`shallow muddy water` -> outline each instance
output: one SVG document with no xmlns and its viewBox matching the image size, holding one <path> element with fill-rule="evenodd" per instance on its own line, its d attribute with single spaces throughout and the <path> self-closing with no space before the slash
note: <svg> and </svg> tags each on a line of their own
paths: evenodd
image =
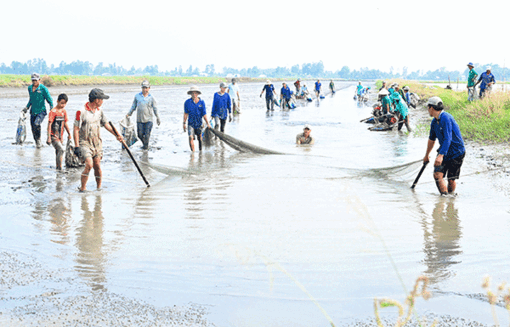
<svg viewBox="0 0 510 327">
<path fill-rule="evenodd" d="M 113 136 L 104 130 L 103 189 L 97 192 L 92 177 L 86 193 L 77 193 L 81 169 L 70 169 L 56 173 L 53 147 L 35 148 L 29 127 L 26 145 L 13 145 L 19 111 L 27 103 L 27 98 L 0 98 L 0 109 L 4 118 L 0 123 L 0 207 L 1 213 L 0 245 L 0 325 L 122 325 L 315 326 L 369 324 L 373 316 L 373 298 L 390 297 L 402 302 L 421 274 L 430 277 L 431 300 L 417 300 L 417 314 L 494 324 L 489 305 L 484 299 L 481 285 L 484 274 L 493 275 L 495 284 L 510 279 L 510 199 L 501 181 L 508 177 L 500 171 L 490 173 L 476 148 L 470 143 L 455 197 L 440 197 L 432 180 L 432 168 L 428 166 L 414 192 L 410 187 L 421 165 L 420 161 L 426 150 L 427 136 L 395 132 L 370 132 L 360 120 L 369 116 L 372 108 L 353 102 L 354 85 L 337 83 L 341 91 L 318 102 L 300 102 L 295 110 L 266 112 L 264 100 L 258 97 L 263 84 L 240 84 L 242 113 L 226 126 L 226 133 L 246 142 L 287 154 L 283 155 L 262 155 L 237 151 L 218 140 L 201 152 L 191 153 L 182 126 L 183 105 L 189 86 L 153 87 L 151 91 L 158 102 L 163 124 L 153 129 L 150 151 L 142 153 L 140 141 L 131 148 L 141 167 L 152 186 L 147 189 L 132 163 Z M 129 111 L 137 87 L 116 88 L 102 106 L 108 118 L 116 123 Z M 293 142 L 305 123 L 310 124 L 317 141 L 313 147 L 297 147 Z M 88 100 L 85 93 L 74 92 L 66 109 L 71 117 Z M 200 86 L 209 114 L 216 85 Z M 396 321 L 396 310 L 381 309 L 383 320 Z M 506 310 L 497 306 L 501 324 L 508 324 Z M 411 111 L 412 128 L 424 113 Z"/>
</svg>

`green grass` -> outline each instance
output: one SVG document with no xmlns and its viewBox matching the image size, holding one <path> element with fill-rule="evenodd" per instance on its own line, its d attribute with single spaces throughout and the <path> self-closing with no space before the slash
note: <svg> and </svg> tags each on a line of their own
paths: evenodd
<svg viewBox="0 0 510 327">
<path fill-rule="evenodd" d="M 433 96 L 438 96 L 442 99 L 447 111 L 453 115 L 459 126 L 464 139 L 475 141 L 485 144 L 505 143 L 510 141 L 510 92 L 493 92 L 490 97 L 470 102 L 467 99 L 467 90 L 460 92 L 453 91 L 437 86 L 428 86 L 416 81 L 396 80 L 389 80 L 389 85 L 396 81 L 401 87 L 408 85 L 411 91 L 419 95 L 423 103 Z M 427 129 L 428 131 L 428 126 L 423 127 L 418 125 L 418 130 Z"/>
<path fill-rule="evenodd" d="M 227 82 L 227 78 L 223 77 L 176 77 L 154 76 L 96 76 L 62 75 L 41 76 L 42 83 L 47 86 L 65 86 L 72 85 L 76 86 L 85 85 L 118 85 L 139 84 L 144 80 L 148 80 L 153 85 L 179 85 L 202 84 L 211 84 L 223 82 Z M 2 74 L 0 77 L 0 87 L 23 87 L 31 84 L 30 75 L 16 75 Z M 239 82 L 246 82 L 265 81 L 265 79 L 249 78 L 239 78 Z"/>
</svg>

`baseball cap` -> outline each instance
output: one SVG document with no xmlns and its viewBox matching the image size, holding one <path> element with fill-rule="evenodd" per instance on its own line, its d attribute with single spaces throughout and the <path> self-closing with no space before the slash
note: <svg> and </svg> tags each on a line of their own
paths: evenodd
<svg viewBox="0 0 510 327">
<path fill-rule="evenodd" d="M 311 130 L 311 126 L 309 124 L 305 124 L 303 129 L 307 129 Z"/>
<path fill-rule="evenodd" d="M 220 88 L 227 88 L 227 84 L 223 82 L 220 83 Z"/>
<path fill-rule="evenodd" d="M 442 101 L 440 97 L 435 96 L 430 98 L 429 99 L 426 104 L 428 105 L 426 106 L 431 105 L 437 106 L 440 103 L 442 103 Z"/>
<path fill-rule="evenodd" d="M 89 94 L 89 98 L 90 100 L 101 99 L 109 99 L 109 96 L 105 94 L 104 93 L 101 89 L 95 88 L 91 90 Z"/>
<path fill-rule="evenodd" d="M 141 87 L 143 88 L 144 87 L 149 88 L 150 86 L 150 85 L 149 81 L 145 80 L 141 83 Z"/>
<path fill-rule="evenodd" d="M 40 80 L 40 75 L 38 73 L 35 73 L 31 74 L 31 78 L 32 82 L 34 80 Z"/>
<path fill-rule="evenodd" d="M 491 70 L 491 66 L 487 66 L 486 70 Z"/>
</svg>

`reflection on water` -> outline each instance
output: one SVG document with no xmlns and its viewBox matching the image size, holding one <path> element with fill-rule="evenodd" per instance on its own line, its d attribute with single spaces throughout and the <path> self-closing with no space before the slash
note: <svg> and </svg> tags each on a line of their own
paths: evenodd
<svg viewBox="0 0 510 327">
<path fill-rule="evenodd" d="M 462 253 L 459 243 L 462 234 L 458 215 L 458 211 L 455 207 L 455 198 L 442 196 L 438 198 L 432 213 L 432 223 L 425 221 L 423 222 L 424 230 L 424 246 L 423 250 L 425 254 L 424 262 L 428 267 L 425 273 L 429 277 L 432 284 L 438 283 L 454 276 L 453 266 L 460 263 L 456 257 Z"/>
<path fill-rule="evenodd" d="M 81 209 L 83 213 L 81 224 L 77 231 L 77 236 L 76 245 L 78 252 L 76 259 L 76 264 L 75 268 L 81 277 L 88 280 L 93 291 L 102 290 L 106 281 L 104 265 L 105 261 L 105 255 L 103 251 L 103 234 L 104 218 L 102 212 L 102 196 L 97 194 L 94 198 L 94 203 L 93 208 L 89 206 L 88 196 L 83 196 L 81 200 Z"/>
<path fill-rule="evenodd" d="M 58 239 L 52 239 L 53 242 L 63 244 L 69 244 L 69 238 L 70 228 L 69 223 L 71 211 L 70 206 L 66 204 L 66 200 L 62 197 L 56 197 L 49 202 L 48 207 L 48 213 L 51 223 L 51 231 L 52 237 L 58 237 Z M 55 187 L 57 192 L 62 192 L 64 184 L 63 177 L 61 173 L 57 173 L 56 180 L 56 185 Z"/>
</svg>

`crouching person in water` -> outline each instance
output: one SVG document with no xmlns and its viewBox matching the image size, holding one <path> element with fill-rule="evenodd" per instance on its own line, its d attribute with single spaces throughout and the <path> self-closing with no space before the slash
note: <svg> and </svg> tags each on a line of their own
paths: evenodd
<svg viewBox="0 0 510 327">
<path fill-rule="evenodd" d="M 188 122 L 188 129 L 189 143 L 192 153 L 195 149 L 194 142 L 195 134 L 198 138 L 199 144 L 199 150 L 202 150 L 202 118 L 205 119 L 208 128 L 211 128 L 210 124 L 207 118 L 205 102 L 198 97 L 201 93 L 197 86 L 192 86 L 187 93 L 192 97 L 184 102 L 184 107 L 183 128 L 186 133 L 186 122 Z"/>
<path fill-rule="evenodd" d="M 68 98 L 66 94 L 60 94 L 57 101 L 57 106 L 50 110 L 48 118 L 48 134 L 47 143 L 48 145 L 52 144 L 55 149 L 56 153 L 56 167 L 59 171 L 62 169 L 62 164 L 64 152 L 63 137 L 65 128 L 69 138 L 71 138 L 70 130 L 68 126 L 68 116 L 65 107 L 68 101 Z"/>
<path fill-rule="evenodd" d="M 434 146 L 437 137 L 440 145 L 437 156 L 434 163 L 434 178 L 439 191 L 443 195 L 450 193 L 454 193 L 456 186 L 456 181 L 459 177 L 461 168 L 465 154 L 465 148 L 459 127 L 452 115 L 444 111 L 442 100 L 438 97 L 431 97 L 426 104 L 428 108 L 429 115 L 434 118 L 432 119 L 426 154 L 423 160 L 424 162 L 429 162 L 429 155 Z M 448 185 L 443 178 L 446 174 L 448 179 Z"/>
<path fill-rule="evenodd" d="M 211 115 L 215 122 L 215 126 L 214 127 L 217 131 L 219 128 L 221 132 L 225 133 L 225 128 L 227 117 L 229 117 L 229 122 L 233 121 L 232 120 L 231 105 L 231 99 L 229 93 L 226 93 L 227 86 L 223 81 L 220 85 L 220 91 L 215 93 L 214 96 Z"/>
<path fill-rule="evenodd" d="M 93 168 L 97 186 L 97 189 L 100 189 L 102 184 L 102 173 L 100 163 L 103 156 L 103 152 L 102 141 L 100 135 L 100 127 L 104 127 L 117 138 L 119 142 L 123 142 L 123 136 L 115 134 L 112 128 L 107 120 L 103 110 L 101 107 L 105 98 L 109 100 L 109 96 L 104 94 L 103 90 L 95 88 L 89 94 L 89 100 L 82 109 L 77 111 L 74 126 L 74 130 L 75 150 L 75 154 L 85 161 L 85 168 L 81 176 L 81 185 L 79 189 L 82 192 L 86 190 L 86 186 L 88 179 L 89 172 Z"/>
<path fill-rule="evenodd" d="M 313 145 L 315 141 L 315 139 L 310 135 L 311 131 L 311 127 L 309 125 L 305 125 L 303 131 L 303 133 L 299 133 L 296 137 L 296 144 L 300 145 L 304 144 L 305 145 Z"/>
</svg>

